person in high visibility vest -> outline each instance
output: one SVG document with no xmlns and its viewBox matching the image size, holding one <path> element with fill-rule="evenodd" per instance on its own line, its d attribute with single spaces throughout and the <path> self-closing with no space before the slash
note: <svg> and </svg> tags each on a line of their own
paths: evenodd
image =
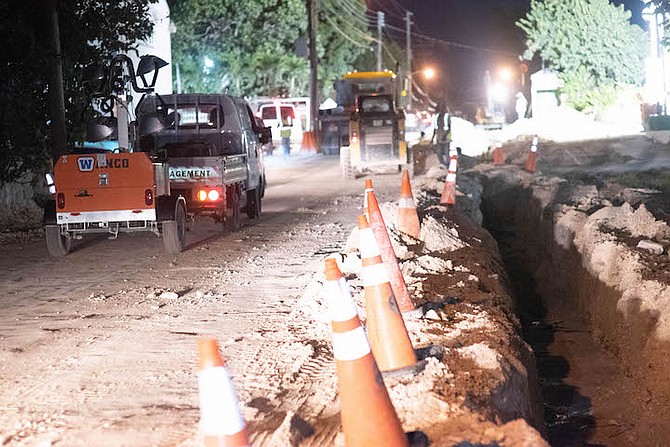
<svg viewBox="0 0 670 447">
<path fill-rule="evenodd" d="M 449 161 L 448 155 L 452 139 L 451 118 L 451 114 L 447 106 L 445 101 L 441 101 L 438 105 L 436 110 L 437 114 L 434 134 L 438 159 L 443 165 L 447 165 Z"/>
<path fill-rule="evenodd" d="M 284 155 L 288 156 L 290 153 L 291 127 L 283 127 L 280 131 L 280 136 L 282 140 L 282 144 L 284 149 Z"/>
</svg>

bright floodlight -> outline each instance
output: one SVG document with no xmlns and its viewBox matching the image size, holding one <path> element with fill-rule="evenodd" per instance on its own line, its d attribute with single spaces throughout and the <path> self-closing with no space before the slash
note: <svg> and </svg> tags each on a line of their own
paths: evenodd
<svg viewBox="0 0 670 447">
<path fill-rule="evenodd" d="M 499 77 L 504 81 L 508 81 L 512 79 L 512 71 L 508 68 L 501 68 L 499 71 Z"/>
</svg>

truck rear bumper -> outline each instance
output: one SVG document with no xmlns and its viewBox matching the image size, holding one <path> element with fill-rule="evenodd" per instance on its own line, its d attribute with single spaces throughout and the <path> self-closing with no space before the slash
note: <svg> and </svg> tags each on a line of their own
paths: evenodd
<svg viewBox="0 0 670 447">
<path fill-rule="evenodd" d="M 72 234 L 79 239 L 81 234 L 100 233 L 109 233 L 115 236 L 120 232 L 128 233 L 130 232 L 151 231 L 159 235 L 158 225 L 155 209 L 146 209 L 142 210 L 125 210 L 103 211 L 72 213 L 57 213 L 57 223 L 60 227 L 63 234 L 67 233 Z"/>
<path fill-rule="evenodd" d="M 57 224 L 81 224 L 100 223 L 121 222 L 156 221 L 156 210 L 152 208 L 150 209 L 128 210 L 94 211 L 78 212 L 57 212 Z"/>
</svg>

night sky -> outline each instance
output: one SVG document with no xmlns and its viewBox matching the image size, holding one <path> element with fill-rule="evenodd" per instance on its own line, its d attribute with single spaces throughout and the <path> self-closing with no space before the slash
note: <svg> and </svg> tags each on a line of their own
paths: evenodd
<svg viewBox="0 0 670 447">
<path fill-rule="evenodd" d="M 416 37 L 413 42 L 414 56 L 414 69 L 432 64 L 442 75 L 427 86 L 431 91 L 431 96 L 446 97 L 451 103 L 475 102 L 482 99 L 484 73 L 487 69 L 492 71 L 503 65 L 518 65 L 517 56 L 525 51 L 523 34 L 513 23 L 528 11 L 531 0 L 373 0 L 367 2 L 370 10 L 384 10 L 387 15 L 387 24 L 404 29 L 402 18 L 405 9 L 414 12 L 414 32 L 446 41 L 479 48 L 469 49 Z M 612 1 L 616 4 L 624 4 L 625 8 L 633 12 L 633 22 L 644 26 L 641 16 L 643 1 L 639 0 Z M 402 32 L 396 31 L 391 35 L 398 41 L 404 41 Z M 541 68 L 537 59 L 530 67 L 531 72 Z"/>
</svg>

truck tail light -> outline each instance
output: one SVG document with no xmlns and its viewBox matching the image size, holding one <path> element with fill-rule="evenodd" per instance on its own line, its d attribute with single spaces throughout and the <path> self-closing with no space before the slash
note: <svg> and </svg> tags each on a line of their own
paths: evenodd
<svg viewBox="0 0 670 447">
<path fill-rule="evenodd" d="M 59 209 L 63 209 L 65 206 L 65 197 L 64 193 L 59 193 L 57 196 L 57 206 Z"/>
<path fill-rule="evenodd" d="M 146 189 L 145 192 L 144 197 L 145 203 L 147 206 L 151 206 L 153 203 L 153 191 L 150 189 Z"/>
<path fill-rule="evenodd" d="M 197 191 L 196 196 L 197 200 L 201 202 L 215 202 L 221 200 L 223 194 L 217 189 L 202 189 Z"/>
<path fill-rule="evenodd" d="M 212 201 L 216 201 L 220 198 L 220 194 L 219 193 L 216 189 L 213 189 L 209 191 L 207 195 L 209 200 Z"/>
</svg>

